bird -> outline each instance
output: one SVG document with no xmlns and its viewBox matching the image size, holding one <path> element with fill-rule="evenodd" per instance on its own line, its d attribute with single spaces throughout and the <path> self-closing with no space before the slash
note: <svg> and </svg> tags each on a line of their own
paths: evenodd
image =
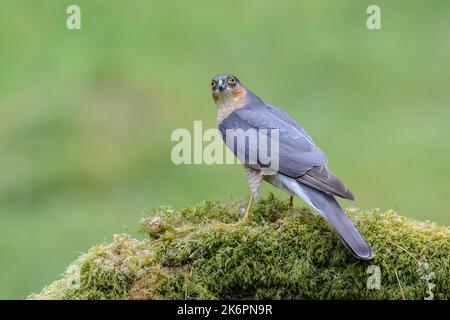
<svg viewBox="0 0 450 320">
<path fill-rule="evenodd" d="M 355 200 L 354 194 L 328 169 L 328 160 L 323 151 L 318 148 L 305 130 L 284 111 L 266 102 L 245 87 L 237 77 L 230 73 L 223 73 L 213 77 L 210 83 L 212 97 L 217 107 L 217 125 L 224 142 L 239 159 L 244 167 L 251 192 L 245 213 L 242 220 L 248 221 L 253 203 L 259 199 L 259 190 L 261 183 L 265 181 L 290 195 L 290 206 L 294 196 L 298 196 L 322 215 L 337 233 L 345 246 L 356 258 L 363 260 L 371 260 L 375 255 L 371 248 L 363 238 L 337 201 L 336 196 L 350 200 Z M 253 162 L 249 161 L 249 153 L 257 150 L 251 150 L 259 148 L 258 144 L 243 143 L 244 157 L 238 157 L 238 148 L 227 136 L 228 130 L 236 131 L 240 129 L 245 130 L 251 129 L 257 131 L 278 130 L 278 168 L 268 170 L 267 163 L 262 163 L 258 156 Z"/>
</svg>

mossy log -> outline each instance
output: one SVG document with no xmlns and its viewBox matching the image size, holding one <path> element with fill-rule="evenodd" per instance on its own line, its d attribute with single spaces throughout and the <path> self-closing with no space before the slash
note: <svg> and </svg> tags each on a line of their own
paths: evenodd
<svg viewBox="0 0 450 320">
<path fill-rule="evenodd" d="M 372 247 L 377 256 L 371 261 L 357 260 L 350 254 L 324 219 L 307 208 L 289 208 L 288 201 L 282 201 L 271 196 L 256 205 L 253 210 L 251 223 L 236 223 L 242 213 L 243 203 L 224 204 L 207 201 L 179 210 L 163 207 L 146 214 L 141 221 L 142 233 L 146 236 L 144 240 L 134 239 L 125 234 L 115 235 L 112 243 L 96 245 L 69 266 L 62 279 L 55 281 L 38 294 L 30 295 L 30 299 L 434 299 L 450 299 L 450 228 L 429 222 L 420 222 L 400 216 L 393 211 L 381 213 L 377 210 L 363 212 L 353 209 L 346 210 L 360 232 Z"/>
</svg>

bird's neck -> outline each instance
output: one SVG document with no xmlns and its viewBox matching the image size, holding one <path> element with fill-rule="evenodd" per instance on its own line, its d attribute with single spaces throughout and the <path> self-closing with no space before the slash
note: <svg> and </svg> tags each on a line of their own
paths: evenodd
<svg viewBox="0 0 450 320">
<path fill-rule="evenodd" d="M 247 97 L 249 93 L 245 88 L 241 87 L 237 87 L 228 95 L 220 97 L 215 100 L 217 107 L 217 124 L 219 125 L 225 119 L 234 111 L 245 106 L 247 102 Z"/>
</svg>

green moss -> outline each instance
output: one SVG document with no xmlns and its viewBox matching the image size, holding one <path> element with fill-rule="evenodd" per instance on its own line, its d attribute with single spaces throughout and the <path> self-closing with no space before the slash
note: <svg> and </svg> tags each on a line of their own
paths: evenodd
<svg viewBox="0 0 450 320">
<path fill-rule="evenodd" d="M 450 228 L 427 222 L 420 222 L 402 217 L 392 211 L 381 213 L 376 210 L 368 212 L 348 210 L 350 217 L 373 248 L 377 256 L 371 261 L 359 261 L 349 254 L 326 221 L 306 208 L 289 208 L 288 203 L 271 196 L 255 205 L 252 216 L 253 222 L 249 224 L 235 223 L 242 214 L 243 203 L 224 204 L 207 201 L 178 211 L 169 207 L 162 207 L 141 218 L 141 231 L 148 239 L 139 241 L 126 235 L 116 235 L 112 243 L 95 246 L 71 265 L 61 280 L 56 281 L 39 294 L 30 295 L 32 299 L 234 299 L 246 298 L 267 299 L 423 299 L 433 294 L 434 299 L 450 299 Z M 368 289 L 366 284 L 370 275 L 367 268 L 372 265 L 379 267 L 381 272 L 381 289 Z"/>
</svg>

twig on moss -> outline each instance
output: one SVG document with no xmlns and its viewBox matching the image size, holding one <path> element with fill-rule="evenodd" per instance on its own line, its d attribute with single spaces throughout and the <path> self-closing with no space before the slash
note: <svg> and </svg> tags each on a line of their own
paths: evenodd
<svg viewBox="0 0 450 320">
<path fill-rule="evenodd" d="M 412 257 L 416 264 L 417 264 L 420 269 L 421 267 L 421 265 L 419 261 L 415 258 L 413 254 L 403 247 L 399 245 L 393 241 L 388 241 L 392 244 L 393 244 L 405 252 Z"/>
<path fill-rule="evenodd" d="M 402 294 L 403 300 L 406 300 L 403 290 L 398 274 L 396 269 L 394 269 L 395 274 L 398 282 L 401 294 Z"/>
</svg>

